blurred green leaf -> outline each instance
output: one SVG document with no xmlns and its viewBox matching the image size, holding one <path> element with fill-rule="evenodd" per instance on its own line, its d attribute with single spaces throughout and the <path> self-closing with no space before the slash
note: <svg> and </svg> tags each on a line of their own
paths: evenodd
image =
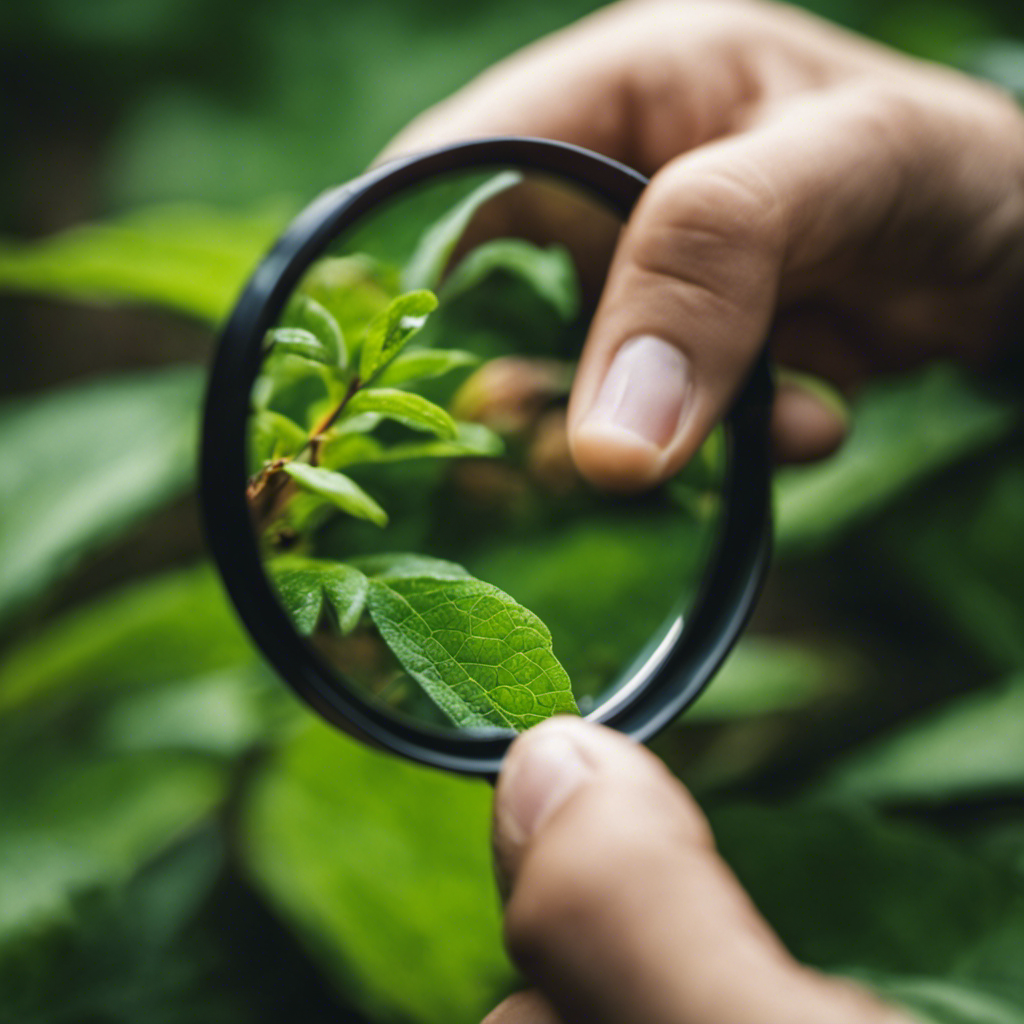
<svg viewBox="0 0 1024 1024">
<path fill-rule="evenodd" d="M 396 357 L 408 341 L 423 327 L 427 317 L 437 306 L 437 300 L 433 293 L 425 290 L 407 292 L 396 298 L 369 323 L 360 351 L 359 378 L 364 384 L 368 383 Z"/>
<path fill-rule="evenodd" d="M 888 975 L 882 972 L 871 972 L 858 975 L 860 979 L 872 987 L 885 999 L 901 1005 L 913 1013 L 913 1019 L 921 1024 L 1024 1024 L 1024 1007 L 1016 994 L 986 991 L 984 985 L 932 977 L 903 977 Z"/>
<path fill-rule="evenodd" d="M 520 239 L 509 238 L 493 240 L 477 246 L 462 259 L 445 280 L 438 293 L 440 300 L 447 302 L 468 291 L 491 275 L 498 273 L 510 274 L 524 281 L 540 296 L 551 305 L 564 321 L 571 321 L 579 314 L 580 298 L 575 265 L 569 252 L 562 246 L 542 248 Z"/>
<path fill-rule="evenodd" d="M 0 535 L 0 623 L 42 592 L 44 588 L 68 572 L 84 556 L 187 489 L 193 475 L 201 375 L 197 368 L 182 367 L 93 380 L 60 388 L 30 398 L 11 400 L 0 407 L 0 517 L 5 525 Z"/>
<path fill-rule="evenodd" d="M 849 670 L 842 660 L 809 646 L 794 641 L 762 636 L 748 636 L 739 642 L 705 691 L 682 719 L 683 724 L 725 721 L 752 716 L 778 713 L 798 709 L 821 699 L 835 690 Z"/>
<path fill-rule="evenodd" d="M 3 792 L 4 828 L 0 838 L 0 864 L 5 879 L 17 881 L 0 888 L 0 956 L 4 945 L 71 913 L 75 897 L 90 890 L 122 884 L 145 862 L 209 814 L 224 794 L 226 781 L 224 766 L 200 757 L 162 752 L 112 755 L 50 751 L 47 759 L 28 758 L 9 742 L 4 752 Z"/>
<path fill-rule="evenodd" d="M 282 318 L 282 325 L 305 330 L 312 334 L 326 351 L 329 364 L 343 370 L 347 365 L 348 352 L 340 327 L 332 314 L 316 300 L 302 293 L 296 293 L 289 302 Z"/>
<path fill-rule="evenodd" d="M 347 476 L 324 468 L 311 466 L 305 463 L 291 462 L 281 468 L 304 490 L 322 497 L 343 511 L 355 517 L 367 520 L 383 528 L 388 522 L 388 515 L 366 492 Z"/>
<path fill-rule="evenodd" d="M 380 374 L 376 382 L 379 387 L 390 387 L 415 381 L 438 377 L 458 368 L 474 365 L 480 362 L 480 357 L 474 353 L 461 350 L 425 348 L 402 351 Z"/>
<path fill-rule="evenodd" d="M 249 447 L 249 458 L 250 472 L 257 473 L 265 463 L 276 458 L 293 456 L 305 447 L 309 439 L 307 434 L 301 427 L 288 417 L 269 409 L 264 408 L 255 410 L 250 420 Z"/>
<path fill-rule="evenodd" d="M 345 418 L 369 414 L 396 421 L 411 428 L 431 433 L 443 440 L 453 441 L 458 433 L 455 422 L 445 410 L 420 395 L 398 389 L 373 387 L 361 390 L 352 397 L 345 409 Z"/>
<path fill-rule="evenodd" d="M 490 790 L 486 785 L 427 770 L 370 750 L 317 724 L 296 737 L 260 774 L 248 796 L 242 851 L 254 880 L 345 992 L 377 1020 L 454 1024 L 475 1024 L 511 986 L 514 977 L 501 946 L 498 903 L 493 886 L 488 845 Z"/>
<path fill-rule="evenodd" d="M 550 632 L 540 619 L 495 586 L 474 579 L 421 575 L 372 578 L 367 605 L 372 620 L 406 671 L 421 684 L 434 702 L 460 727 L 496 727 L 524 729 L 558 713 L 578 713 L 569 678 L 552 651 Z"/>
<path fill-rule="evenodd" d="M 523 176 L 519 171 L 507 171 L 498 174 L 484 182 L 461 200 L 424 233 L 415 251 L 407 262 L 403 274 L 403 288 L 408 291 L 426 288 L 436 288 L 459 241 L 480 208 L 494 197 L 522 182 Z"/>
<path fill-rule="evenodd" d="M 798 805 L 786 807 L 733 806 L 712 814 L 712 822 L 721 851 L 790 950 L 803 962 L 830 971 L 858 974 L 878 972 L 888 977 L 930 978 L 969 990 L 1016 992 L 1017 1007 L 1024 1007 L 1024 878 L 1007 866 L 962 850 L 923 828 L 889 822 L 865 809 L 823 805 Z"/>
<path fill-rule="evenodd" d="M 820 786 L 826 792 L 884 801 L 947 801 L 972 796 L 1024 792 L 1024 673 L 997 686 L 987 687 L 978 692 L 953 699 L 835 763 Z"/>
<path fill-rule="evenodd" d="M 136 301 L 166 307 L 216 324 L 225 316 L 259 259 L 286 222 L 289 211 L 277 205 L 240 213 L 196 205 L 178 205 L 141 210 L 110 221 L 77 227 L 35 243 L 0 242 L 0 289 L 93 301 Z"/>
<path fill-rule="evenodd" d="M 872 384 L 855 404 L 851 434 L 837 454 L 821 465 L 781 469 L 776 475 L 776 537 L 779 548 L 787 553 L 821 548 L 939 470 L 996 441 L 1007 433 L 1020 416 L 1013 403 L 988 396 L 960 370 L 941 363 L 916 373 Z"/>
<path fill-rule="evenodd" d="M 906 515 L 886 525 L 881 547 L 889 562 L 913 583 L 922 603 L 936 607 L 962 638 L 976 646 L 997 669 L 1006 670 L 1024 666 L 1024 506 L 1024 470 L 1018 449 L 1008 460 L 976 472 L 967 471 L 949 481 L 949 486 L 923 493 Z"/>
<path fill-rule="evenodd" d="M 101 691 L 129 690 L 188 679 L 251 662 L 252 649 L 227 601 L 220 583 L 206 567 L 168 574 L 130 585 L 71 612 L 12 648 L 0 661 L 0 718 L 32 702 L 45 703 L 63 697 Z"/>
<path fill-rule="evenodd" d="M 365 575 L 356 568 L 341 562 L 287 555 L 272 560 L 267 568 L 282 603 L 300 633 L 308 636 L 315 630 L 326 605 L 330 606 L 336 616 L 341 633 L 345 635 L 355 628 L 363 612 L 367 594 L 368 583 Z"/>
</svg>

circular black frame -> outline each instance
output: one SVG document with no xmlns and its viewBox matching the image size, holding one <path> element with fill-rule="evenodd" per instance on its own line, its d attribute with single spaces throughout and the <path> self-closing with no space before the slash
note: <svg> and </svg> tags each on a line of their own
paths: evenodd
<svg viewBox="0 0 1024 1024">
<path fill-rule="evenodd" d="M 313 201 L 293 222 L 256 269 L 223 330 L 211 370 L 205 402 L 201 456 L 200 497 L 207 540 L 232 601 L 257 646 L 300 697 L 335 726 L 375 746 L 428 765 L 470 775 L 495 776 L 512 737 L 421 730 L 335 684 L 336 674 L 298 634 L 278 601 L 263 570 L 246 502 L 246 438 L 250 392 L 262 359 L 263 339 L 306 269 L 343 230 L 380 203 L 433 175 L 464 169 L 511 166 L 555 175 L 599 198 L 626 220 L 648 180 L 628 167 L 578 147 L 542 139 L 500 138 L 468 142 L 387 163 Z M 767 568 L 771 544 L 768 424 L 773 387 L 766 357 L 761 357 L 726 418 L 727 457 L 723 519 L 707 576 L 682 629 L 670 630 L 625 688 L 590 717 L 642 741 L 649 739 L 697 698 L 723 661 L 751 614 Z"/>
</svg>

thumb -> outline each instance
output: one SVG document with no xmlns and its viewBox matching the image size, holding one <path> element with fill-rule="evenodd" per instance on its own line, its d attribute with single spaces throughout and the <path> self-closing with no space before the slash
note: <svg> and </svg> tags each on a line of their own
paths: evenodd
<svg viewBox="0 0 1024 1024">
<path fill-rule="evenodd" d="M 578 719 L 556 718 L 525 733 L 512 747 L 495 795 L 495 843 L 499 866 L 507 880 L 506 938 L 512 957 L 541 994 L 536 1004 L 551 1006 L 565 1024 L 625 1024 L 642 1020 L 649 1024 L 757 1024 L 774 1019 L 797 1024 L 908 1024 L 904 1018 L 855 986 L 802 968 L 790 957 L 715 850 L 708 824 L 692 798 L 651 753 L 620 735 Z M 507 1016 L 509 1021 L 524 1019 L 521 1006 Z M 492 1024 L 504 1020 L 501 1007 L 487 1020 Z"/>
<path fill-rule="evenodd" d="M 654 484 L 676 472 L 687 462 L 736 397 L 771 329 L 780 292 L 794 280 L 809 280 L 844 254 L 857 253 L 882 225 L 898 223 L 894 213 L 915 184 L 913 164 L 892 140 L 903 137 L 890 126 L 896 115 L 875 94 L 852 91 L 807 101 L 759 126 L 675 158 L 652 178 L 621 236 L 582 356 L 569 410 L 570 445 L 580 471 L 598 485 L 628 490 Z M 846 429 L 839 418 L 831 424 L 814 423 L 807 453 L 834 448 Z"/>
</svg>

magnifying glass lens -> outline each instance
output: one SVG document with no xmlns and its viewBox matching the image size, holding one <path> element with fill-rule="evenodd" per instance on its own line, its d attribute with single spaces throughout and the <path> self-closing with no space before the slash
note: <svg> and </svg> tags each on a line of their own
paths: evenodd
<svg viewBox="0 0 1024 1024">
<path fill-rule="evenodd" d="M 640 497 L 607 495 L 587 485 L 575 468 L 568 445 L 565 414 L 574 374 L 623 221 L 612 209 L 577 186 L 537 172 L 489 167 L 450 173 L 416 184 L 372 208 L 324 247 L 305 270 L 263 342 L 262 362 L 249 396 L 247 505 L 266 577 L 288 619 L 337 687 L 410 725 L 443 732 L 512 733 L 559 713 L 605 717 L 645 681 L 645 665 L 682 629 L 708 567 L 721 522 L 726 443 L 717 431 L 678 477 Z"/>
</svg>

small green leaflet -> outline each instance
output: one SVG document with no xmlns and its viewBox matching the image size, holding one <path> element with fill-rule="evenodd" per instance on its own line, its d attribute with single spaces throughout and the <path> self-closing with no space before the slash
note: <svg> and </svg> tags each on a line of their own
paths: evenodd
<svg viewBox="0 0 1024 1024">
<path fill-rule="evenodd" d="M 550 633 L 539 618 L 494 586 L 472 578 L 444 578 L 414 575 L 371 579 L 367 608 L 383 638 L 407 671 L 457 726 L 525 729 L 557 713 L 579 713 L 571 691 L 569 678 L 553 653 Z"/>
<path fill-rule="evenodd" d="M 329 439 L 321 450 L 320 464 L 332 469 L 342 469 L 348 465 L 406 461 L 422 458 L 493 457 L 504 453 L 504 443 L 499 435 L 481 424 L 456 422 L 457 436 L 449 441 L 444 439 L 407 442 L 386 446 L 375 438 L 358 433 L 345 433 Z"/>
<path fill-rule="evenodd" d="M 575 267 L 571 257 L 564 247 L 555 245 L 545 249 L 521 239 L 505 238 L 487 242 L 473 249 L 453 270 L 439 290 L 439 296 L 446 302 L 478 285 L 493 273 L 504 272 L 522 279 L 566 321 L 572 321 L 579 313 L 580 299 Z"/>
<path fill-rule="evenodd" d="M 403 351 L 381 372 L 376 381 L 380 386 L 389 387 L 414 381 L 439 377 L 455 369 L 478 364 L 481 358 L 473 353 L 462 350 L 445 350 L 424 348 Z"/>
<path fill-rule="evenodd" d="M 310 332 L 301 328 L 285 327 L 271 330 L 267 336 L 267 346 L 281 352 L 324 364 L 331 365 L 335 362 L 327 348 Z"/>
<path fill-rule="evenodd" d="M 422 328 L 428 315 L 437 307 L 438 301 L 432 292 L 420 290 L 402 295 L 393 300 L 382 313 L 378 314 L 368 325 L 360 356 L 359 377 L 363 384 L 367 383 L 395 357 L 414 334 Z"/>
<path fill-rule="evenodd" d="M 429 432 L 442 439 L 453 440 L 458 436 L 458 431 L 454 420 L 446 411 L 418 394 L 397 389 L 383 388 L 373 388 L 360 391 L 348 402 L 345 412 L 345 418 L 371 413 L 393 420 L 415 429 Z"/>
<path fill-rule="evenodd" d="M 324 468 L 311 466 L 305 463 L 290 462 L 282 469 L 291 476 L 302 489 L 325 498 L 341 510 L 355 517 L 368 520 L 381 528 L 387 525 L 388 517 L 385 511 L 361 488 L 347 476 Z"/>
<path fill-rule="evenodd" d="M 403 275 L 403 285 L 407 290 L 436 287 L 439 282 L 457 244 L 479 209 L 492 198 L 522 182 L 523 175 L 516 171 L 506 171 L 493 176 L 471 192 L 434 224 L 422 237 L 418 246 L 406 265 Z"/>
<path fill-rule="evenodd" d="M 335 613 L 341 633 L 345 635 L 352 631 L 358 623 L 365 605 L 368 583 L 366 576 L 356 568 L 341 562 L 293 556 L 283 556 L 269 563 L 268 571 L 282 604 L 300 633 L 310 635 L 315 629 L 321 617 L 326 602 Z"/>
<path fill-rule="evenodd" d="M 344 370 L 348 360 L 348 353 L 340 327 L 332 314 L 322 305 L 314 299 L 298 292 L 289 302 L 282 320 L 282 326 L 302 329 L 314 335 L 326 351 L 331 365 Z"/>
<path fill-rule="evenodd" d="M 294 455 L 304 447 L 308 439 L 306 432 L 296 423 L 282 414 L 269 409 L 264 408 L 256 411 L 252 416 L 250 432 L 250 470 L 255 472 L 264 464 L 276 458 Z"/>
</svg>

